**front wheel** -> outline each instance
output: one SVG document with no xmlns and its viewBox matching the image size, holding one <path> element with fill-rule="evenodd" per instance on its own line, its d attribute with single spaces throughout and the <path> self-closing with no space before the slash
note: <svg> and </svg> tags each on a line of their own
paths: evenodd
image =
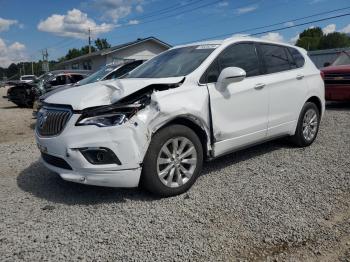
<svg viewBox="0 0 350 262">
<path fill-rule="evenodd" d="M 188 127 L 180 125 L 172 125 L 164 128 L 157 132 L 153 137 L 143 163 L 142 180 L 142 185 L 149 191 L 158 195 L 167 197 L 177 195 L 186 192 L 193 184 L 201 171 L 203 162 L 203 152 L 202 145 L 197 135 Z"/>
<path fill-rule="evenodd" d="M 306 102 L 300 114 L 295 134 L 296 135 L 292 136 L 292 140 L 297 146 L 304 147 L 308 146 L 312 144 L 316 138 L 318 133 L 320 120 L 320 114 L 319 110 L 315 104 L 310 102 Z"/>
</svg>

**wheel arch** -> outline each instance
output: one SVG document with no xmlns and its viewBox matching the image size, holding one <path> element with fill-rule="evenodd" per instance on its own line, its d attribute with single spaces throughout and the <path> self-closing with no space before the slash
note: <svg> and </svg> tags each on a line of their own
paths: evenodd
<svg viewBox="0 0 350 262">
<path fill-rule="evenodd" d="M 200 139 L 203 150 L 203 154 L 206 158 L 210 158 L 212 150 L 211 145 L 211 140 L 209 128 L 207 128 L 205 124 L 200 120 L 196 117 L 189 115 L 182 115 L 171 119 L 167 121 L 153 131 L 153 135 L 154 134 L 161 129 L 168 126 L 176 124 L 182 125 L 187 127 L 194 131 L 199 138 Z"/>
<path fill-rule="evenodd" d="M 322 107 L 323 109 L 321 99 L 319 97 L 315 96 L 312 96 L 308 98 L 305 103 L 309 102 L 314 103 L 317 107 L 321 116 L 322 116 L 323 112 Z"/>
</svg>

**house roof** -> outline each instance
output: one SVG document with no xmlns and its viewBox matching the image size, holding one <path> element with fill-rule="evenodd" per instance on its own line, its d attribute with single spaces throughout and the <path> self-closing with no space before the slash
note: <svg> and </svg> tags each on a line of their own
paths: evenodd
<svg viewBox="0 0 350 262">
<path fill-rule="evenodd" d="M 153 41 L 165 47 L 169 48 L 172 46 L 171 45 L 162 41 L 155 37 L 151 36 L 152 37 L 142 38 L 138 38 L 137 40 L 118 45 L 110 48 L 94 52 L 90 54 L 86 54 L 69 60 L 64 61 L 58 64 L 58 65 L 62 65 L 73 62 L 97 56 L 103 56 L 113 52 L 118 51 L 125 48 L 148 41 Z"/>
</svg>

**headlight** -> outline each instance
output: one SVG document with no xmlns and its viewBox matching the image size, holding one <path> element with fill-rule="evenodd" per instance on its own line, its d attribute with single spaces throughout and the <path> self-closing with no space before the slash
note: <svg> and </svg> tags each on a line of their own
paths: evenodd
<svg viewBox="0 0 350 262">
<path fill-rule="evenodd" d="M 126 115 L 124 114 L 104 114 L 106 115 L 101 115 L 90 117 L 85 118 L 78 120 L 77 124 L 75 125 L 95 125 L 99 127 L 103 127 L 120 125 L 126 121 Z"/>
</svg>

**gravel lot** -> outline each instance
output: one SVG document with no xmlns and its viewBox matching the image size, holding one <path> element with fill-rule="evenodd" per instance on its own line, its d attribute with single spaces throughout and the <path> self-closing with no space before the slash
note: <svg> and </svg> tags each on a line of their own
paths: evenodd
<svg viewBox="0 0 350 262">
<path fill-rule="evenodd" d="M 86 186 L 65 182 L 38 162 L 39 155 L 34 142 L 31 110 L 18 108 L 1 98 L 7 90 L 0 88 L 0 166 L 0 256 L 2 261 L 24 260 L 29 261 L 49 260 L 54 261 L 70 260 L 103 261 L 215 261 L 257 260 L 264 261 L 350 261 L 350 103 L 329 105 L 316 141 L 311 147 L 302 149 L 292 147 L 283 140 L 272 142 L 220 158 L 205 165 L 203 174 L 188 194 L 166 199 L 158 199 L 139 189 L 126 190 Z"/>
</svg>

